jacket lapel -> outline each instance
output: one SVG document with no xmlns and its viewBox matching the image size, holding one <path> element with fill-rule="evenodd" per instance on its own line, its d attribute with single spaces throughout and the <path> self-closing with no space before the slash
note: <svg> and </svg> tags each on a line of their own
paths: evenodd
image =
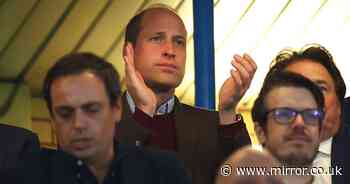
<svg viewBox="0 0 350 184">
<path fill-rule="evenodd" d="M 177 153 L 180 159 L 184 161 L 186 163 L 190 163 L 193 161 L 193 157 L 194 153 L 196 150 L 196 145 L 198 145 L 198 139 L 196 139 L 197 135 L 196 135 L 198 131 L 195 129 L 199 127 L 200 126 L 196 126 L 199 117 L 196 116 L 196 114 L 192 114 L 190 110 L 187 108 L 185 108 L 183 104 L 182 105 L 176 97 L 175 100 L 175 123 L 177 138 L 177 145 L 178 153 Z"/>
<path fill-rule="evenodd" d="M 333 184 L 338 184 L 345 183 L 344 175 L 346 174 L 344 170 L 347 168 L 344 168 L 348 165 L 345 158 L 346 158 L 346 149 L 344 145 L 346 145 L 348 141 L 347 139 L 350 137 L 346 136 L 345 126 L 341 126 L 339 133 L 339 134 L 334 137 L 334 140 L 332 144 L 331 161 L 331 165 L 333 170 L 332 181 Z M 337 168 L 335 167 L 342 167 L 341 174 L 344 174 L 341 176 L 342 175 L 337 175 L 336 170 Z"/>
</svg>

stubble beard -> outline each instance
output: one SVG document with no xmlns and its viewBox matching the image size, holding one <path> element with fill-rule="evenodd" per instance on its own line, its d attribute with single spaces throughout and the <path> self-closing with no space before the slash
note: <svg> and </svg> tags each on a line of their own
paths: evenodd
<svg viewBox="0 0 350 184">
<path fill-rule="evenodd" d="M 307 167 L 311 166 L 317 154 L 318 150 L 318 145 L 316 148 L 312 150 L 312 154 L 311 155 L 306 153 L 298 153 L 294 151 L 286 155 L 280 155 L 271 151 L 274 156 L 282 163 L 282 165 L 289 167 L 299 167 L 297 168 Z"/>
<path fill-rule="evenodd" d="M 175 91 L 175 88 L 179 86 L 181 82 L 181 81 L 174 85 L 163 83 L 162 83 L 155 81 L 151 80 L 147 80 L 146 82 L 145 80 L 146 85 L 150 88 L 153 89 L 151 90 L 157 94 L 172 93 L 176 92 Z"/>
</svg>

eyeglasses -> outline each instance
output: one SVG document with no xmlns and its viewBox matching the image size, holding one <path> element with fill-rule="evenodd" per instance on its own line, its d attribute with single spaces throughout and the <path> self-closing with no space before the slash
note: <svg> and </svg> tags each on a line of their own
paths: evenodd
<svg viewBox="0 0 350 184">
<path fill-rule="evenodd" d="M 324 114 L 323 110 L 317 109 L 307 109 L 300 111 L 295 109 L 284 107 L 280 108 L 275 108 L 267 112 L 267 114 L 271 114 L 272 118 L 277 122 L 281 124 L 291 124 L 296 118 L 298 114 L 302 115 L 303 119 L 305 124 L 312 125 L 316 125 L 320 122 L 322 122 Z"/>
</svg>

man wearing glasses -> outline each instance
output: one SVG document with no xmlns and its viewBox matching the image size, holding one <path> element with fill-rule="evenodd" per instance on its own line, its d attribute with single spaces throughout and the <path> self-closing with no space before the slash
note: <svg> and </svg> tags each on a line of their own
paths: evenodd
<svg viewBox="0 0 350 184">
<path fill-rule="evenodd" d="M 263 146 L 268 150 L 281 162 L 282 166 L 280 173 L 271 173 L 277 175 L 283 175 L 285 183 L 293 183 L 304 184 L 313 183 L 314 177 L 310 174 L 312 163 L 316 155 L 319 146 L 321 129 L 323 118 L 324 101 L 322 93 L 316 85 L 311 81 L 298 74 L 287 72 L 276 72 L 270 71 L 265 79 L 263 86 L 255 103 L 252 110 L 252 116 L 256 125 L 255 129 L 259 139 Z"/>
<path fill-rule="evenodd" d="M 350 136 L 350 127 L 345 123 L 349 120 L 345 114 L 342 114 L 344 97 L 346 90 L 345 82 L 333 59 L 333 58 L 329 51 L 322 46 L 317 44 L 309 44 L 299 50 L 291 49 L 283 49 L 275 58 L 271 70 L 278 71 L 288 71 L 300 74 L 314 82 L 321 90 L 324 96 L 325 104 L 325 116 L 321 131 L 321 141 L 317 155 L 313 163 L 314 167 L 321 167 L 325 169 L 332 168 L 336 171 L 329 175 L 323 175 L 316 178 L 316 183 L 325 184 L 344 184 L 348 180 L 347 169 L 350 165 L 350 160 L 346 158 L 350 153 L 350 148 L 344 145 L 349 144 Z M 339 167 L 339 173 L 335 170 Z"/>
</svg>

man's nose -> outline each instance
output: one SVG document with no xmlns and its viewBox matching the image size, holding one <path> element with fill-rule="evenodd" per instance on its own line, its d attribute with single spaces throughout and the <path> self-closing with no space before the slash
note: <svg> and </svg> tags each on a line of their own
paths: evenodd
<svg viewBox="0 0 350 184">
<path fill-rule="evenodd" d="M 171 41 L 166 41 L 163 46 L 164 50 L 163 49 L 163 54 L 162 54 L 163 56 L 168 58 L 171 59 L 175 58 L 176 54 L 175 56 L 174 42 L 173 44 Z"/>
<path fill-rule="evenodd" d="M 291 126 L 293 127 L 291 128 L 303 127 L 305 126 L 305 122 L 303 116 L 301 114 L 297 114 L 294 120 L 295 121 L 293 121 Z"/>
<path fill-rule="evenodd" d="M 75 114 L 73 122 L 74 128 L 78 129 L 82 129 L 86 128 L 86 124 L 87 126 L 85 119 L 85 117 L 83 113 L 79 111 L 78 110 Z"/>
</svg>

